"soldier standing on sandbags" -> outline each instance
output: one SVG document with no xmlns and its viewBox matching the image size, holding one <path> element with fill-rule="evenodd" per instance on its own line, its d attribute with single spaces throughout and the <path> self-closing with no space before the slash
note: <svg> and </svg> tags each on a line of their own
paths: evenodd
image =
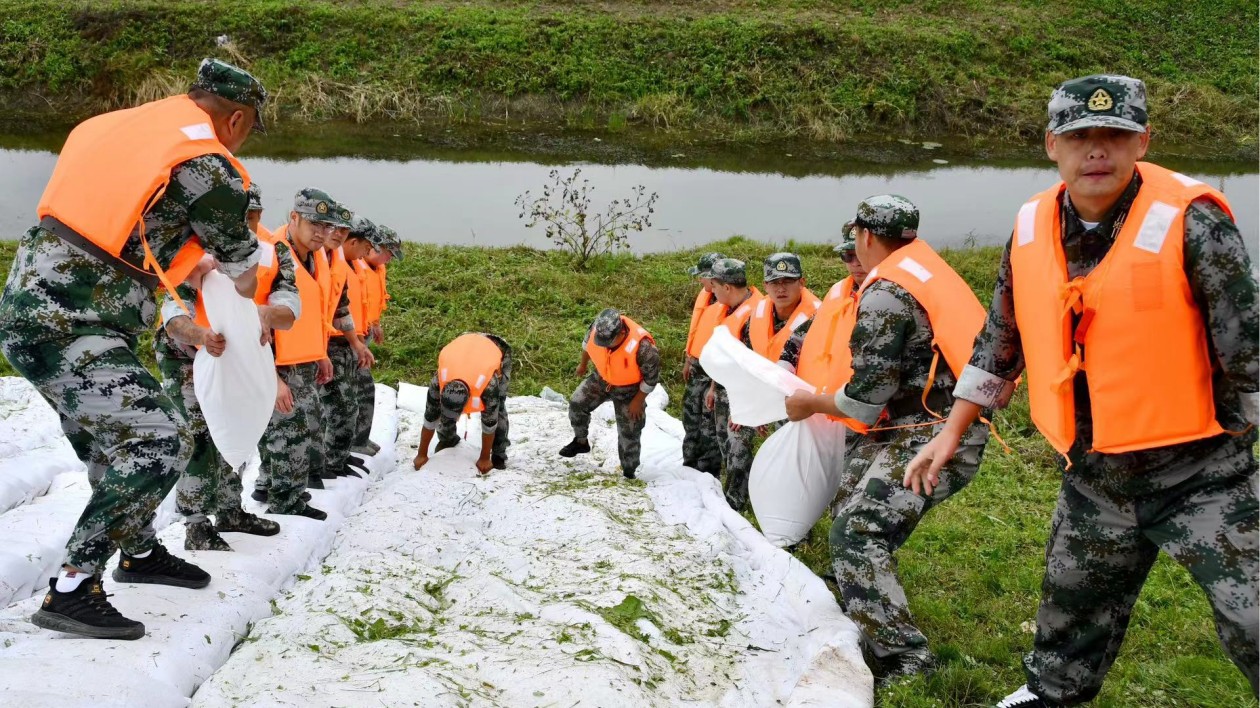
<svg viewBox="0 0 1260 708">
<path fill-rule="evenodd" d="M 941 426 L 954 400 L 951 392 L 971 352 L 972 343 L 983 322 L 984 310 L 969 287 L 929 245 L 917 237 L 918 209 L 903 196 L 883 195 L 868 198 L 858 205 L 856 253 L 869 275 L 859 294 L 857 317 L 850 340 L 853 374 L 845 386 L 834 393 L 797 392 L 786 400 L 790 420 L 802 420 L 816 413 L 845 417 L 862 436 L 855 453 L 848 457 L 841 487 L 855 489 L 831 525 L 830 542 L 835 574 L 846 614 L 857 623 L 882 684 L 934 668 L 926 637 L 914 625 L 893 557 L 927 512 L 967 485 L 976 473 L 989 433 L 979 422 L 969 427 L 960 456 L 944 472 L 941 485 L 928 498 L 912 493 L 900 484 L 907 463 Z"/>
<path fill-rule="evenodd" d="M 254 293 L 258 242 L 245 223 L 248 175 L 235 156 L 253 130 L 262 130 L 261 112 L 268 94 L 247 71 L 207 58 L 188 93 L 91 118 L 71 131 L 37 209 L 42 222 L 23 235 L 0 302 L 0 347 L 13 367 L 33 384 L 58 413 L 67 436 L 94 483 L 91 496 L 68 541 L 66 562 L 32 621 L 40 627 L 91 637 L 137 639 L 144 635 L 144 624 L 123 617 L 108 601 L 99 575 L 118 546 L 131 580 L 203 588 L 211 579 L 203 570 L 169 553 L 154 537 L 151 523 L 156 509 L 187 464 L 193 447 L 183 413 L 139 359 L 134 346 L 140 333 L 152 330 L 157 312 L 153 291 L 185 281 L 208 251 L 245 296 Z"/>
<path fill-rule="evenodd" d="M 1086 702 L 1096 695 L 1121 646 L 1135 601 L 1161 548 L 1188 569 L 1211 603 L 1221 644 L 1257 692 L 1258 565 L 1255 427 L 1260 409 L 1257 286 L 1251 259 L 1223 195 L 1205 184 L 1141 160 L 1149 144 L 1145 85 L 1126 76 L 1096 75 L 1066 81 L 1051 96 L 1045 146 L 1063 181 L 1023 205 L 1000 265 L 993 301 L 974 353 L 954 392 L 959 399 L 945 428 L 911 463 L 905 485 L 929 493 L 943 481 L 961 433 L 983 408 L 1006 406 L 1020 372 L 1026 376 L 1033 422 L 1064 459 L 1065 471 L 1052 523 L 1033 648 L 1023 662 L 1028 682 L 998 705 L 1025 708 Z"/>
<path fill-rule="evenodd" d="M 704 317 L 709 307 L 723 308 L 712 293 L 711 270 L 713 264 L 726 256 L 719 253 L 707 253 L 688 272 L 700 281 L 702 288 L 695 298 L 684 356 L 683 378 L 685 386 L 682 408 L 684 438 L 682 443 L 683 465 L 720 478 L 722 462 L 722 436 L 718 435 L 711 410 L 705 407 L 705 399 L 712 381 L 700 364 L 699 355 L 725 311 Z"/>
<path fill-rule="evenodd" d="M 599 312 L 586 337 L 577 375 L 586 377 L 589 363 L 594 363 L 595 369 L 576 389 L 570 400 L 569 418 L 574 431 L 574 439 L 558 452 L 564 458 L 591 451 L 588 436 L 591 413 L 606 401 L 612 399 L 618 433 L 618 453 L 624 477 L 634 480 L 640 461 L 641 437 L 646 421 L 646 398 L 660 381 L 660 354 L 652 336 L 642 327 L 612 307 Z"/>
<path fill-rule="evenodd" d="M 428 449 L 436 430 L 438 438 L 436 453 L 460 443 L 455 424 L 462 414 L 481 413 L 482 446 L 476 466 L 480 474 L 487 475 L 493 469 L 506 470 L 510 428 L 506 406 L 511 373 L 511 348 L 506 341 L 496 335 L 484 333 L 465 333 L 451 342 L 439 352 L 437 370 L 428 387 L 422 435 L 413 466 L 418 471 L 429 461 Z"/>
<path fill-rule="evenodd" d="M 376 237 L 372 251 L 354 264 L 360 279 L 363 297 L 363 317 L 367 325 L 366 342 L 382 344 L 384 338 L 381 319 L 389 298 L 386 286 L 387 265 L 394 257 L 402 258 L 401 243 L 396 232 L 387 226 L 378 224 L 375 229 Z M 371 457 L 380 452 L 380 446 L 371 440 L 370 436 L 375 410 L 375 382 L 370 369 L 359 369 L 356 377 L 358 410 L 351 452 L 366 457 Z"/>
</svg>

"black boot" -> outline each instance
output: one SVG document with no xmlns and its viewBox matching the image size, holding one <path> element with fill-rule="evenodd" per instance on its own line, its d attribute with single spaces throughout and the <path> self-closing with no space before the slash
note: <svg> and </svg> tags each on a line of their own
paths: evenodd
<svg viewBox="0 0 1260 708">
<path fill-rule="evenodd" d="M 623 476 L 627 479 L 631 480 L 636 479 L 636 474 L 635 470 L 623 470 Z"/>
<path fill-rule="evenodd" d="M 40 608 L 31 618 L 32 624 L 42 628 L 92 638 L 134 640 L 142 638 L 145 633 L 145 626 L 140 622 L 128 619 L 120 614 L 108 601 L 100 576 L 93 576 L 83 580 L 75 590 L 63 593 L 55 589 L 57 578 L 50 578 L 50 588 Z"/>
<path fill-rule="evenodd" d="M 219 512 L 215 526 L 216 530 L 220 532 L 236 532 L 262 536 L 272 536 L 278 534 L 280 530 L 280 525 L 272 520 L 266 519 L 239 509 Z"/>
<path fill-rule="evenodd" d="M 114 571 L 112 577 L 117 582 L 159 584 L 190 588 L 205 588 L 210 582 L 210 575 L 198 567 L 170 553 L 161 543 L 155 545 L 149 555 L 144 558 L 137 558 L 122 551 L 119 565 Z"/>
<path fill-rule="evenodd" d="M 492 468 L 496 470 L 505 470 L 507 467 L 507 459 L 506 455 L 492 455 Z"/>
<path fill-rule="evenodd" d="M 297 510 L 288 512 L 277 511 L 273 508 L 268 508 L 268 513 L 277 514 L 302 516 L 321 521 L 326 520 L 327 516 L 326 512 L 304 503 L 301 508 Z"/>
<path fill-rule="evenodd" d="M 559 456 L 570 458 L 583 453 L 589 453 L 591 450 L 588 440 L 580 440 L 575 438 L 558 452 Z"/>
<path fill-rule="evenodd" d="M 434 454 L 443 450 L 457 446 L 460 441 L 458 437 L 444 440 L 440 438 L 435 448 Z"/>
<path fill-rule="evenodd" d="M 269 497 L 269 492 L 264 489 L 255 489 L 250 495 L 253 500 L 260 502 L 267 502 Z M 311 501 L 311 496 L 309 492 L 304 491 L 301 496 L 302 501 Z M 266 536 L 271 534 L 262 534 Z"/>
<path fill-rule="evenodd" d="M 930 676 L 936 669 L 936 661 L 927 650 L 906 653 L 885 661 L 876 683 L 878 687 L 887 687 L 904 679 L 918 675 Z"/>
<path fill-rule="evenodd" d="M 335 479 L 336 475 L 331 473 L 325 473 L 324 475 L 316 474 L 312 474 L 308 476 L 307 489 L 324 489 L 326 488 L 323 481 L 325 479 Z"/>
<path fill-rule="evenodd" d="M 351 463 L 347 463 L 343 469 L 338 474 L 339 477 L 350 477 L 361 478 L 367 474 L 366 470 Z"/>
<path fill-rule="evenodd" d="M 184 546 L 185 550 L 218 551 L 233 551 L 231 547 L 217 532 L 213 525 L 207 520 L 196 522 L 186 524 L 186 536 Z"/>
</svg>

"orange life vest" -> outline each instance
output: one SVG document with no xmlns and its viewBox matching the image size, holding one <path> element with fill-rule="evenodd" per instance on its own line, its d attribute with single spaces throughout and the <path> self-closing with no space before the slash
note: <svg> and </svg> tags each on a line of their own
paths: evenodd
<svg viewBox="0 0 1260 708">
<path fill-rule="evenodd" d="M 698 326 L 705 310 L 709 305 L 715 302 L 715 298 L 710 291 L 703 289 L 696 296 L 692 312 L 686 346 L 686 352 L 690 354 L 696 335 Z"/>
<path fill-rule="evenodd" d="M 773 332 L 774 304 L 770 298 L 766 297 L 760 300 L 754 310 L 749 322 L 750 338 L 753 350 L 772 361 L 777 361 L 785 345 L 795 330 L 815 316 L 821 305 L 821 300 L 807 289 L 802 289 L 801 300 L 784 325 L 777 333 Z"/>
<path fill-rule="evenodd" d="M 301 313 L 289 330 L 274 330 L 276 365 L 290 365 L 316 362 L 326 357 L 327 337 L 322 317 L 323 299 L 318 277 L 320 269 L 318 256 L 315 257 L 316 273 L 311 274 L 293 251 L 295 280 L 301 305 Z M 258 286 L 254 299 L 259 306 L 267 304 L 274 280 L 278 273 L 279 262 L 274 249 L 283 246 L 268 244 L 259 244 L 265 250 L 260 257 L 258 269 Z M 282 244 L 293 252 L 291 245 L 286 239 Z"/>
<path fill-rule="evenodd" d="M 711 338 L 714 331 L 727 318 L 728 308 L 720 302 L 715 302 L 705 307 L 696 326 L 694 336 L 690 340 L 687 351 L 689 357 L 698 359 L 704 347 Z"/>
<path fill-rule="evenodd" d="M 368 328 L 368 320 L 367 316 L 363 277 L 359 267 L 362 261 L 357 259 L 353 264 L 347 263 L 347 274 L 346 287 L 348 294 L 351 312 L 355 322 L 355 331 L 361 338 L 366 336 Z M 345 262 L 344 253 L 339 248 L 339 257 Z"/>
<path fill-rule="evenodd" d="M 275 229 L 270 231 L 266 237 L 264 238 L 260 232 L 259 236 L 260 240 L 265 240 L 272 243 L 276 243 L 282 240 L 287 240 L 287 228 L 288 224 L 287 222 Z"/>
<path fill-rule="evenodd" d="M 260 223 L 255 231 L 255 233 L 260 242 L 265 241 L 274 243 L 275 240 L 270 230 L 269 230 Z"/>
<path fill-rule="evenodd" d="M 1093 424 L 1093 448 L 1101 453 L 1118 453 L 1154 448 L 1213 436 L 1224 432 L 1215 417 L 1211 357 L 1202 314 L 1194 300 L 1184 269 L 1184 212 L 1193 199 L 1207 196 L 1233 216 L 1225 196 L 1207 185 L 1153 164 L 1138 162 L 1142 184 L 1114 245 L 1088 276 L 1068 281 L 1063 249 L 1060 202 L 1066 186 L 1062 183 L 1035 196 L 1019 210 L 1011 252 L 1015 312 L 1026 364 L 1032 420 L 1054 448 L 1065 455 L 1075 440 L 1074 374 L 1086 370 Z M 1073 331 L 1073 315 L 1080 317 Z"/>
<path fill-rule="evenodd" d="M 637 362 L 637 354 L 639 346 L 644 339 L 654 343 L 654 338 L 641 326 L 623 315 L 621 319 L 627 330 L 625 341 L 614 351 L 594 344 L 593 328 L 588 334 L 584 348 L 602 379 L 611 386 L 628 386 L 642 382 L 642 374 Z"/>
<path fill-rule="evenodd" d="M 379 270 L 369 265 L 364 262 L 365 269 L 362 271 L 364 286 L 366 318 L 370 326 L 379 324 L 384 308 L 383 277 Z"/>
<path fill-rule="evenodd" d="M 152 253 L 143 232 L 143 216 L 164 193 L 173 169 L 183 162 L 209 154 L 220 154 L 236 168 L 247 189 L 251 181 L 245 168 L 218 139 L 208 115 L 185 94 L 90 118 L 76 126 L 67 138 L 36 210 L 40 219 L 51 216 L 112 256 L 119 257 L 132 231 L 138 227 L 145 255 L 143 267 L 154 274 L 175 300 L 179 301 L 173 287 L 184 280 L 205 252 L 198 239 L 190 239 L 175 256 L 169 269 L 164 271 Z M 134 267 L 119 258 L 124 267 Z"/>
<path fill-rule="evenodd" d="M 360 302 L 360 311 L 355 314 L 357 325 L 362 321 L 361 334 L 365 336 L 368 328 L 379 321 L 379 314 L 375 313 L 376 302 L 378 295 L 376 288 L 376 273 L 362 258 L 354 262 L 355 272 L 358 278 L 361 295 Z"/>
<path fill-rule="evenodd" d="M 802 343 L 796 375 L 814 386 L 816 393 L 835 393 L 842 389 L 852 376 L 852 358 L 849 342 L 857 316 L 857 301 L 853 278 L 850 276 L 832 286 L 825 297 Z"/>
<path fill-rule="evenodd" d="M 344 336 L 332 326 L 333 320 L 344 284 L 345 272 L 341 273 L 340 284 L 335 263 L 330 263 L 329 255 L 326 248 L 321 248 L 316 252 L 317 278 L 321 289 L 323 307 L 322 314 L 327 338 L 334 336 Z"/>
<path fill-rule="evenodd" d="M 472 333 L 465 333 L 452 341 L 440 351 L 438 359 L 438 379 L 440 387 L 444 388 L 446 384 L 456 380 L 464 382 L 470 388 L 470 395 L 463 412 L 467 414 L 484 411 L 483 393 L 502 366 L 502 350 L 488 337 L 482 334 Z"/>
<path fill-rule="evenodd" d="M 755 288 L 750 288 L 750 296 L 733 311 L 722 323 L 736 338 L 740 338 L 744 323 L 748 322 L 753 314 L 754 310 L 765 296 Z"/>
</svg>

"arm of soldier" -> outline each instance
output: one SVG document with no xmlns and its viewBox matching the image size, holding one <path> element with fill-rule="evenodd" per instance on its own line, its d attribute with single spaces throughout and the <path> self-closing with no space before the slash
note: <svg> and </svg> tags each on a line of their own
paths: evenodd
<svg viewBox="0 0 1260 708">
<path fill-rule="evenodd" d="M 196 305 L 196 291 L 187 284 L 176 285 L 176 292 L 190 310 L 185 311 L 174 298 L 168 297 L 163 304 L 160 311 L 163 327 L 169 336 L 180 343 L 192 346 L 202 346 L 213 356 L 219 357 L 225 349 L 226 342 L 223 336 L 196 324 L 194 320 L 197 314 Z"/>
<path fill-rule="evenodd" d="M 577 376 L 582 377 L 586 376 L 588 372 L 588 365 L 590 357 L 585 347 L 585 345 L 593 335 L 593 324 L 583 341 L 583 347 L 581 351 L 580 360 L 579 364 L 575 372 Z"/>
<path fill-rule="evenodd" d="M 192 197 L 188 210 L 188 219 L 193 230 L 199 237 L 204 248 L 219 261 L 220 268 L 235 281 L 238 293 L 245 297 L 252 297 L 256 289 L 257 263 L 259 254 L 257 238 L 245 221 L 248 200 L 243 181 L 237 171 L 223 156 L 207 155 L 190 160 L 172 169 L 172 181 Z"/>
<path fill-rule="evenodd" d="M 660 351 L 654 343 L 647 339 L 642 339 L 635 359 L 643 376 L 638 391 L 631 401 L 627 413 L 632 420 L 642 419 L 645 414 L 647 395 L 653 391 L 659 383 L 661 371 L 661 360 Z"/>
<path fill-rule="evenodd" d="M 751 330 L 751 317 L 744 322 L 740 330 L 739 339 L 742 344 L 751 349 L 752 347 L 750 332 Z"/>
<path fill-rule="evenodd" d="M 1241 234 L 1226 212 L 1209 199 L 1202 198 L 1192 203 L 1185 216 L 1185 266 L 1192 293 L 1205 317 L 1211 344 L 1225 377 L 1240 394 L 1243 418 L 1252 426 L 1260 422 L 1260 395 L 1257 391 L 1257 379 L 1260 374 L 1260 313 L 1257 307 L 1257 280 L 1251 259 Z"/>
<path fill-rule="evenodd" d="M 498 390 L 502 375 L 496 375 L 497 381 L 491 383 L 483 394 L 483 404 L 484 408 L 481 414 L 481 425 L 482 431 L 479 457 L 476 463 L 476 467 L 481 474 L 488 474 L 492 468 L 492 454 L 497 428 L 499 406 L 503 404 Z"/>
<path fill-rule="evenodd" d="M 343 288 L 333 318 L 333 327 L 344 335 L 351 348 L 356 355 L 358 366 L 362 368 L 370 368 L 375 362 L 374 356 L 356 331 L 356 324 L 350 309 L 349 288 Z"/>
<path fill-rule="evenodd" d="M 1015 317 L 1014 294 L 1010 256 L 1011 244 L 1008 240 L 1000 265 L 993 298 L 985 323 L 974 344 L 972 358 L 964 370 L 954 391 L 955 400 L 946 422 L 938 434 L 922 448 L 908 466 L 902 483 L 916 493 L 931 494 L 939 479 L 940 470 L 952 459 L 963 436 L 985 408 L 1001 408 L 1007 405 L 1014 390 L 1016 380 L 1024 367 L 1022 345 Z"/>
<path fill-rule="evenodd" d="M 416 456 L 413 461 L 413 469 L 420 470 L 429 460 L 428 452 L 441 414 L 440 401 L 440 385 L 436 376 L 431 379 L 427 392 L 425 408 L 423 416 L 423 423 L 420 442 Z"/>
<path fill-rule="evenodd" d="M 794 374 L 798 371 L 801 350 L 803 342 L 813 323 L 812 319 L 804 323 L 794 331 L 785 344 L 778 361 L 777 365 Z"/>
<path fill-rule="evenodd" d="M 277 272 L 271 284 L 266 306 L 259 306 L 260 316 L 264 330 L 287 330 L 292 328 L 301 313 L 301 299 L 297 289 L 292 253 L 286 245 L 280 244 L 273 249 L 278 263 Z"/>
</svg>

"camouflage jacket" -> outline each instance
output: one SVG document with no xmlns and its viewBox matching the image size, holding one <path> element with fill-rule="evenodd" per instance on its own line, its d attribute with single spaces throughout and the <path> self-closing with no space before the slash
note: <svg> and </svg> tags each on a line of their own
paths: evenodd
<svg viewBox="0 0 1260 708">
<path fill-rule="evenodd" d="M 486 435 L 493 434 L 497 428 L 498 414 L 500 407 L 506 404 L 510 377 L 512 349 L 506 341 L 497 335 L 486 333 L 481 333 L 495 343 L 503 354 L 502 364 L 487 386 L 482 396 L 484 409 L 481 413 L 482 432 Z M 423 427 L 431 430 L 436 429 L 441 415 L 441 385 L 436 374 L 430 380 L 426 396 L 426 403 L 423 419 Z"/>
</svg>

